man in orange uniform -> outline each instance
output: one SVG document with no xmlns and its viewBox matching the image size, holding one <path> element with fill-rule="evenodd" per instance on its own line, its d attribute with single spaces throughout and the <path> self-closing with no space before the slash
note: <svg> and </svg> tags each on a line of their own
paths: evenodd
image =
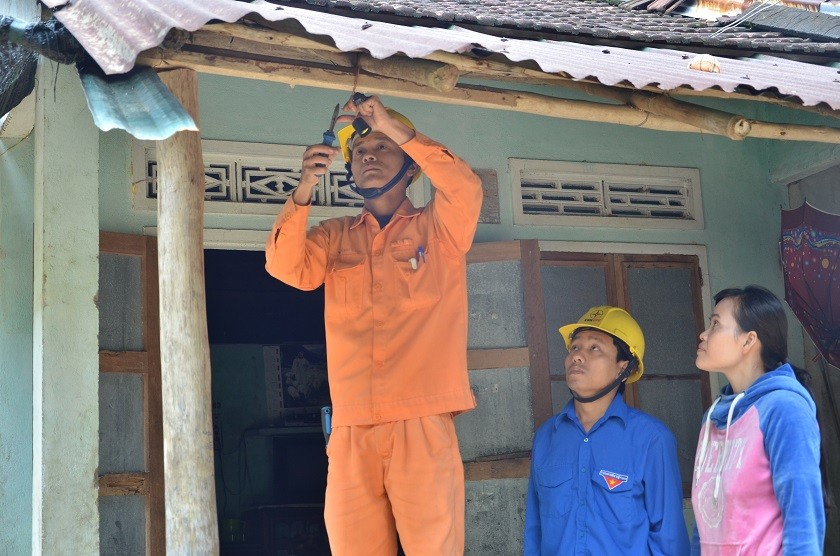
<svg viewBox="0 0 840 556">
<path fill-rule="evenodd" d="M 325 519 L 333 555 L 395 555 L 398 538 L 407 555 L 456 555 L 464 552 L 464 476 L 452 415 L 475 407 L 468 378 L 466 358 L 467 322 L 466 257 L 475 232 L 482 198 L 481 182 L 467 164 L 441 145 L 415 131 L 405 116 L 385 108 L 375 95 L 357 105 L 350 102 L 344 107 L 364 119 L 372 132 L 360 137 L 347 128 L 339 132 L 340 143 L 358 192 L 365 200 L 361 215 L 326 220 L 306 232 L 312 190 L 340 149 L 321 144 L 308 147 L 303 156 L 300 184 L 277 218 L 265 248 L 269 274 L 299 289 L 312 290 L 325 283 L 325 316 L 329 383 L 333 407 L 332 432 L 327 449 L 329 459 Z M 435 198 L 425 207 L 417 210 L 406 197 L 406 189 L 423 171 L 436 189 Z"/>
</svg>

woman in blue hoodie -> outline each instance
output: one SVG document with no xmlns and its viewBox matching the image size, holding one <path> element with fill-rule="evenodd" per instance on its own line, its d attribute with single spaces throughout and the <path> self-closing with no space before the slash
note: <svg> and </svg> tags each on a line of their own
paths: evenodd
<svg viewBox="0 0 840 556">
<path fill-rule="evenodd" d="M 787 359 L 787 321 L 781 301 L 763 287 L 749 286 L 742 289 L 725 289 L 715 296 L 716 304 L 708 327 L 700 336 L 695 365 L 703 371 L 723 373 L 728 382 L 705 416 L 698 444 L 692 487 L 692 503 L 696 520 L 691 554 L 714 555 L 761 555 L 780 554 L 801 556 L 822 554 L 825 526 L 820 468 L 820 438 L 814 401 L 799 379 L 805 379 L 807 372 L 793 369 Z"/>
</svg>

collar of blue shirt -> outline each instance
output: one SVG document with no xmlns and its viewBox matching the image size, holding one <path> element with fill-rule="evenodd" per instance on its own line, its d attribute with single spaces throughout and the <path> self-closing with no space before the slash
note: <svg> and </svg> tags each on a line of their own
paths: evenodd
<svg viewBox="0 0 840 556">
<path fill-rule="evenodd" d="M 604 422 L 609 419 L 614 417 L 618 419 L 626 426 L 629 408 L 625 403 L 621 395 L 616 395 L 605 413 L 587 433 L 589 435 L 593 434 L 600 426 Z M 567 404 L 557 415 L 555 419 L 555 430 L 559 425 L 559 419 L 566 419 L 582 429 L 582 426 L 575 412 L 574 405 L 574 400 L 572 399 Z"/>
</svg>

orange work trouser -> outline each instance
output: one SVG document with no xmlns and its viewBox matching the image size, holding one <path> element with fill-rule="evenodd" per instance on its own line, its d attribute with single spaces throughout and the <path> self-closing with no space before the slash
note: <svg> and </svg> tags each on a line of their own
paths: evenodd
<svg viewBox="0 0 840 556">
<path fill-rule="evenodd" d="M 325 508 L 325 520 L 331 549 L 333 556 L 361 555 L 374 556 L 396 554 L 398 532 L 401 545 L 407 556 L 462 556 L 464 551 L 465 496 L 463 467 L 452 416 L 445 414 L 379 424 L 336 427 L 332 430 L 327 450 L 329 461 Z"/>
</svg>

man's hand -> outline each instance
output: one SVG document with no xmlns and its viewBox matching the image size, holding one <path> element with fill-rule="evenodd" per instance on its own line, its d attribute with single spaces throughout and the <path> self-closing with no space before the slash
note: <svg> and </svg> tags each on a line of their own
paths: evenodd
<svg viewBox="0 0 840 556">
<path fill-rule="evenodd" d="M 319 183 L 320 177 L 326 174 L 331 163 L 339 153 L 341 149 L 321 144 L 316 144 L 307 148 L 303 154 L 300 181 L 292 196 L 293 201 L 299 205 L 308 205 L 311 201 L 313 188 Z"/>
<path fill-rule="evenodd" d="M 350 123 L 358 116 L 363 118 L 373 131 L 380 131 L 400 145 L 404 144 L 415 136 L 415 131 L 398 120 L 394 119 L 388 112 L 377 95 L 372 95 L 357 106 L 351 97 L 343 107 L 344 111 L 352 112 L 356 115 L 340 115 L 336 122 Z"/>
</svg>

